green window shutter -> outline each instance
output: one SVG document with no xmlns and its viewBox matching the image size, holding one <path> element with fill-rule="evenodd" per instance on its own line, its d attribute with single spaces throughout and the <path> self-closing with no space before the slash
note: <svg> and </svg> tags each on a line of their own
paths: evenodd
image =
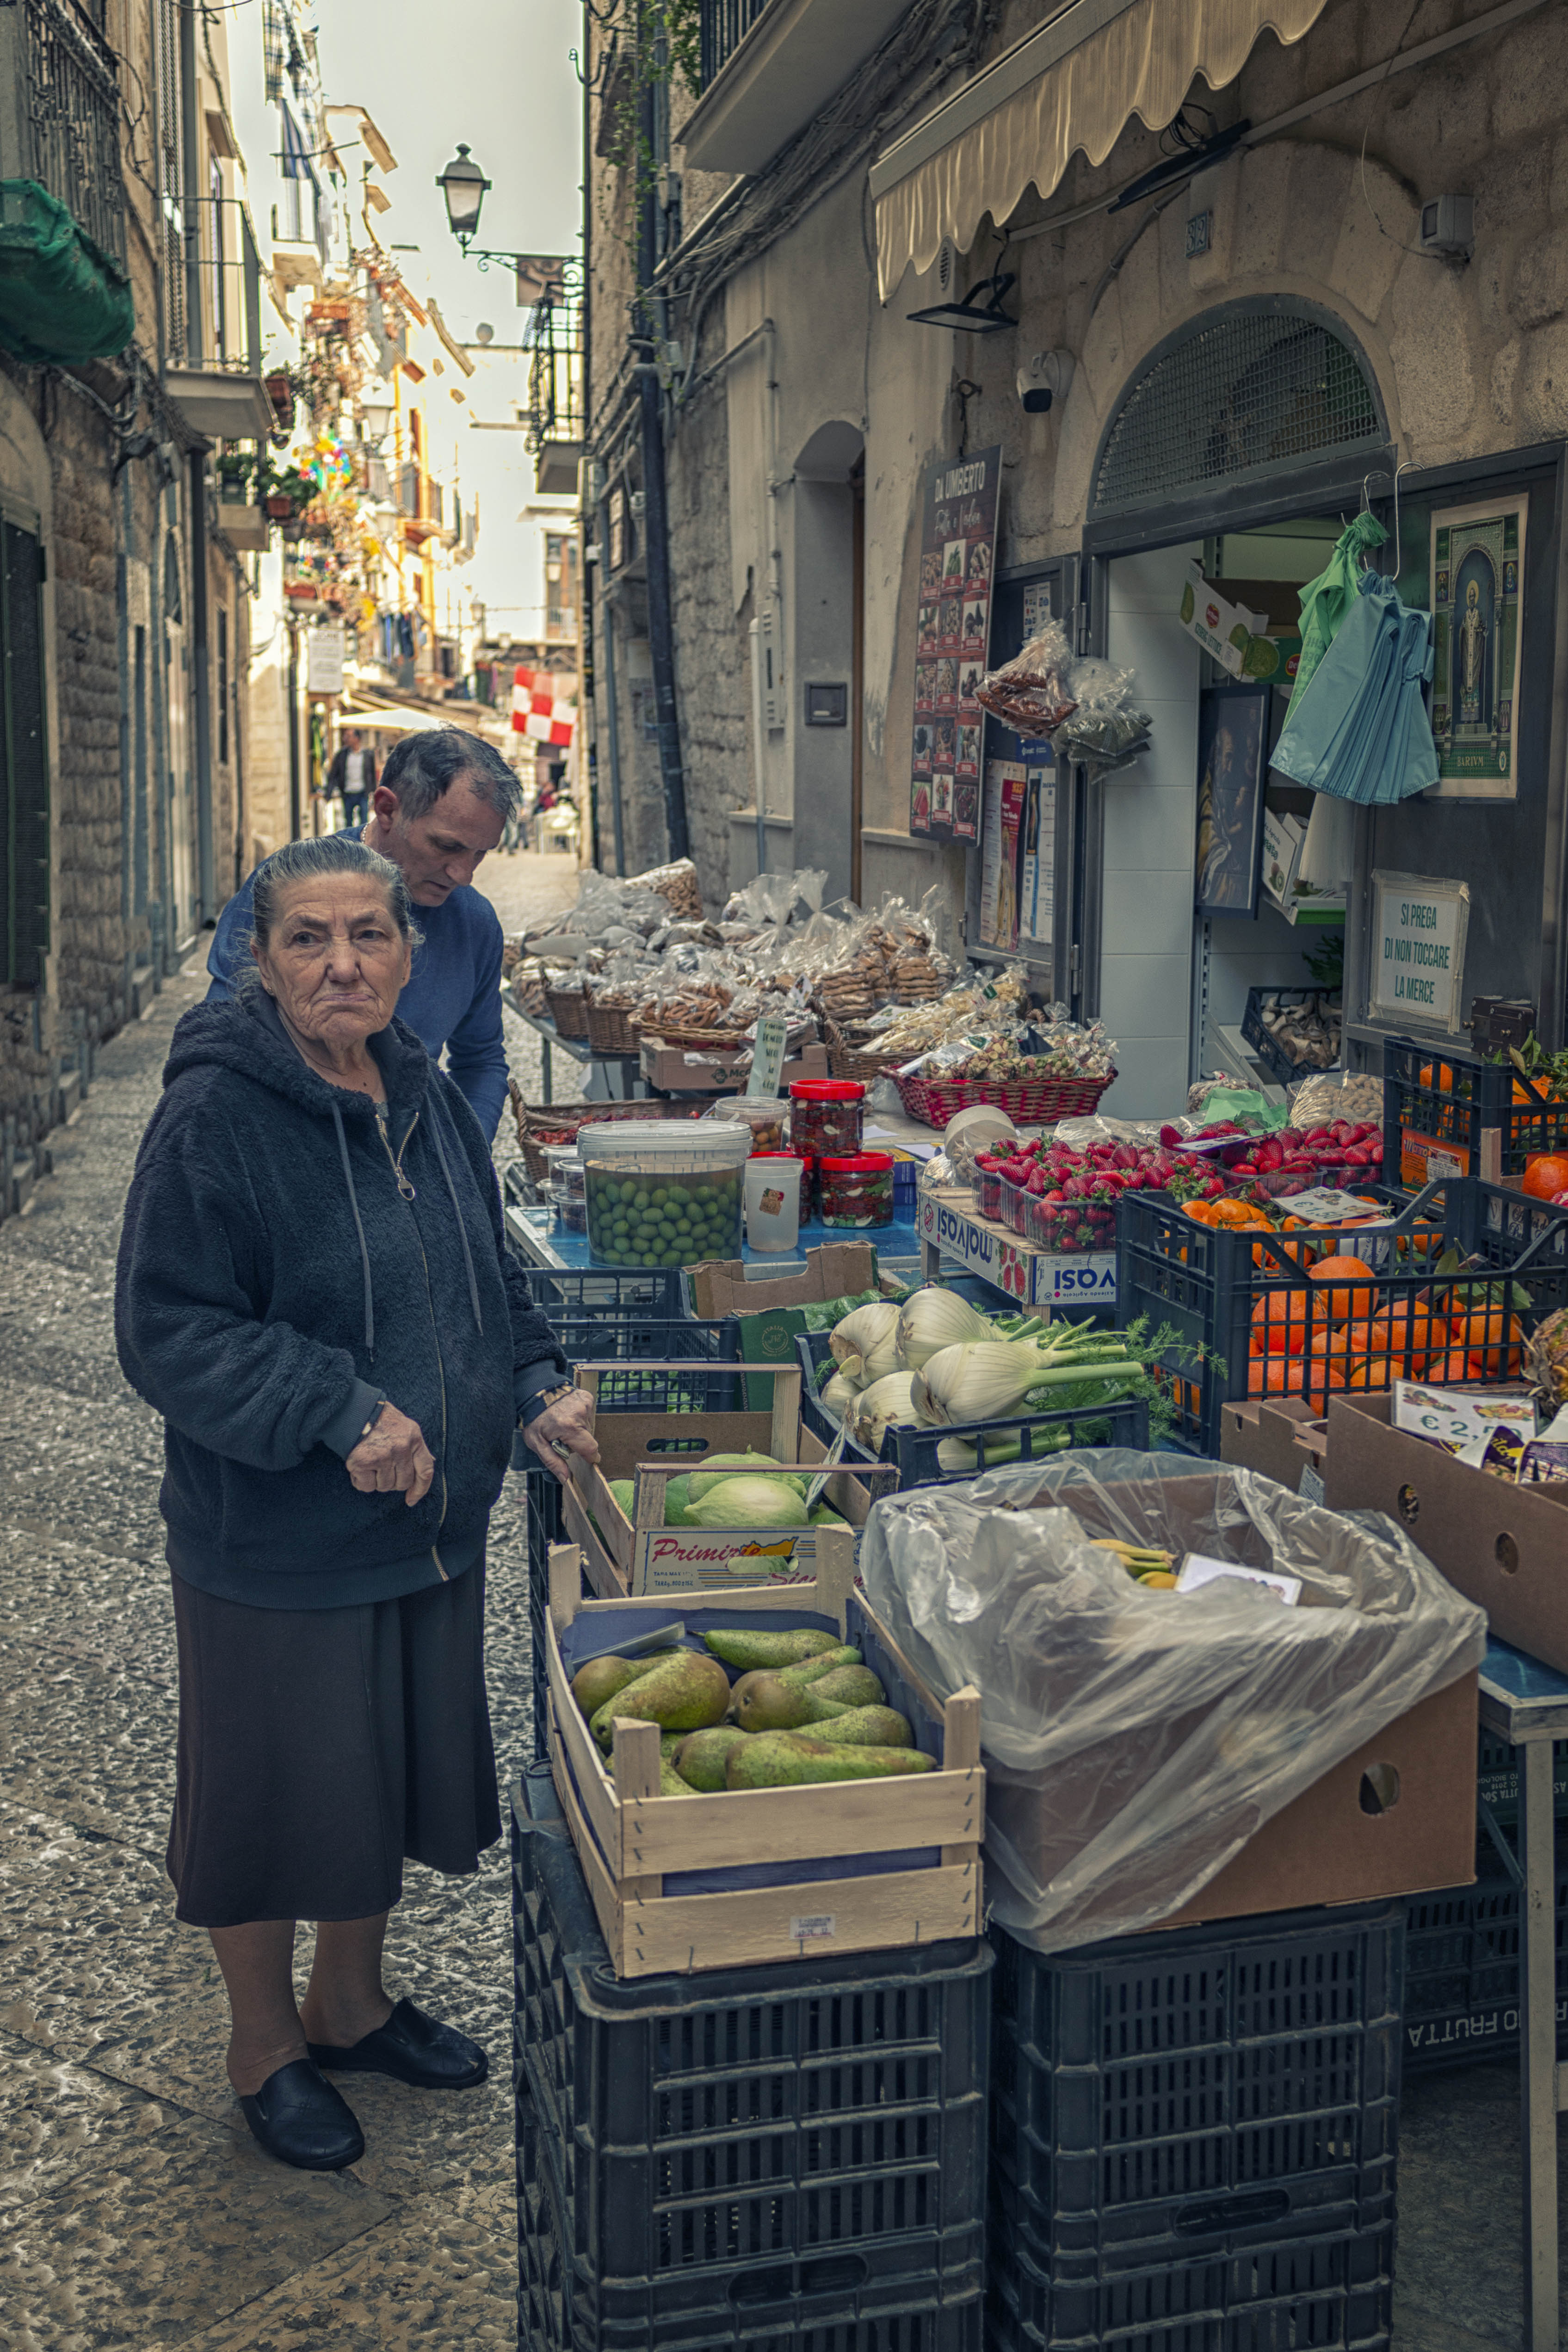
<svg viewBox="0 0 1568 2352">
<path fill-rule="evenodd" d="M 42 609 L 43 551 L 39 536 L 7 519 L 0 519 L 0 980 L 14 985 L 40 985 L 49 942 L 49 820 Z"/>
</svg>

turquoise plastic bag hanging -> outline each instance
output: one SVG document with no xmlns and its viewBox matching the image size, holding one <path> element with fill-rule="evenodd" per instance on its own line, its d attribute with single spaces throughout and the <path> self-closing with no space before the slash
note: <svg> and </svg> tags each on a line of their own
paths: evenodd
<svg viewBox="0 0 1568 2352">
<path fill-rule="evenodd" d="M 1438 781 L 1439 766 L 1423 690 L 1433 676 L 1432 616 L 1403 606 L 1392 581 L 1370 572 L 1362 578 L 1361 593 L 1320 666 L 1310 696 L 1297 691 L 1269 765 L 1278 772 L 1308 788 L 1361 804 L 1389 804 L 1427 789 Z"/>
<path fill-rule="evenodd" d="M 1325 571 L 1300 589 L 1301 649 L 1296 674 L 1293 700 L 1299 699 L 1322 659 L 1359 593 L 1362 577 L 1361 560 L 1363 552 L 1382 547 L 1387 538 L 1384 527 L 1368 510 L 1358 514 L 1341 535 Z"/>
</svg>

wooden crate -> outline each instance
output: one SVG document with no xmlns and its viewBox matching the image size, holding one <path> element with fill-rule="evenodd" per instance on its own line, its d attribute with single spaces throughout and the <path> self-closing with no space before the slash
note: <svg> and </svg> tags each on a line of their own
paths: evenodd
<svg viewBox="0 0 1568 2352">
<path fill-rule="evenodd" d="M 576 1548 L 552 1547 L 546 1664 L 550 1699 L 549 1751 L 553 1778 L 617 1976 L 630 1978 L 900 1947 L 980 1934 L 983 1925 L 980 1849 L 984 1829 L 985 1775 L 980 1761 L 980 1696 L 972 1687 L 941 1704 L 853 1586 L 853 1545 L 845 1533 L 825 1530 L 813 1582 L 670 1595 L 645 1601 L 584 1601 Z M 573 1696 L 561 1640 L 581 1620 L 678 1622 L 694 1630 L 754 1613 L 799 1615 L 858 1643 L 941 1768 L 925 1775 L 796 1788 L 661 1797 L 658 1726 L 618 1721 L 613 1758 L 605 1763 Z M 821 1867 L 863 1856 L 866 1868 L 824 1878 Z M 782 1874 L 783 1884 L 753 1885 L 759 1864 Z M 698 1892 L 681 1883 L 693 1873 L 719 1882 Z M 871 1866 L 917 1853 L 930 1858 L 904 1867 Z"/>
<path fill-rule="evenodd" d="M 577 1382 L 594 1402 L 601 1461 L 592 1465 L 574 1457 L 563 1501 L 566 1532 L 582 1551 L 591 1588 L 605 1599 L 626 1593 L 638 1598 L 704 1586 L 725 1591 L 737 1577 L 749 1583 L 760 1577 L 810 1580 L 816 1555 L 816 1529 L 678 1530 L 664 1528 L 664 1491 L 670 1477 L 700 1469 L 705 1454 L 756 1452 L 805 1472 L 818 1469 L 826 1451 L 816 1435 L 800 1425 L 801 1379 L 797 1365 L 746 1366 L 747 1381 L 773 1381 L 772 1411 L 699 1413 L 597 1412 L 601 1366 L 587 1363 L 577 1369 Z M 864 1470 L 834 1472 L 823 1496 L 858 1532 L 874 1498 L 895 1488 L 898 1475 Z M 635 1479 L 634 1517 L 627 1519 L 607 1482 L 627 1477 Z M 639 1363 L 638 1375 L 690 1374 L 690 1363 Z"/>
</svg>

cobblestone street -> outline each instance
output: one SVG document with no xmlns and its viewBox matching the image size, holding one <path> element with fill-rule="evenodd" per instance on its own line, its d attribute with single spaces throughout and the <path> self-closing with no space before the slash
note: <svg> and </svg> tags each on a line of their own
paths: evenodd
<svg viewBox="0 0 1568 2352">
<path fill-rule="evenodd" d="M 510 1969 L 507 1853 L 496 1847 L 475 1881 L 450 1881 L 411 1866 L 388 1940 L 388 1985 L 481 2038 L 492 2061 L 486 2086 L 441 2099 L 377 2077 L 357 2077 L 352 2097 L 368 2140 L 364 2159 L 342 2176 L 296 2173 L 269 2161 L 252 2142 L 224 2075 L 226 2009 L 205 1936 L 177 1925 L 163 1859 L 174 1780 L 176 1689 L 174 1639 L 157 1501 L 163 1446 L 157 1417 L 126 1388 L 114 1358 L 111 1288 L 122 1201 L 175 1019 L 205 991 L 195 957 L 150 1011 L 100 1051 L 92 1091 L 74 1124 L 50 1136 L 54 1167 L 25 1215 L 0 1226 L 0 1376 L 11 1433 L 0 1478 L 0 2343 L 7 2352 L 81 2352 L 105 2346 L 200 2346 L 204 2352 L 390 2352 L 390 2347 L 510 2347 L 515 2342 L 515 2242 L 510 2103 Z M 488 1656 L 497 1755 L 504 1780 L 527 1751 L 526 1536 L 521 1481 L 511 1477 L 492 1521 Z M 573 896 L 576 875 L 566 860 L 518 856 L 485 875 L 507 927 Z M 527 1092 L 538 1085 L 538 1041 L 508 1016 L 509 1053 Z M 297 1958 L 301 1985 L 310 1941 L 302 1928 Z"/>
</svg>

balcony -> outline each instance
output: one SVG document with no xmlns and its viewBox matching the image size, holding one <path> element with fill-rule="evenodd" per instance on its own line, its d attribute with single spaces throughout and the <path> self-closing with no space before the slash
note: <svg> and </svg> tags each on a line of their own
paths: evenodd
<svg viewBox="0 0 1568 2352">
<path fill-rule="evenodd" d="M 906 12 L 910 0 L 700 0 L 703 95 L 680 134 L 689 168 L 753 174 L 764 169 L 879 47 Z"/>
<path fill-rule="evenodd" d="M 246 206 L 237 200 L 207 198 L 180 211 L 171 208 L 166 241 L 164 387 L 197 432 L 224 440 L 266 439 L 277 424 L 277 415 L 261 376 L 260 264 Z"/>
<path fill-rule="evenodd" d="M 271 219 L 273 274 L 280 291 L 302 286 L 313 291 L 320 289 L 331 269 L 331 217 L 327 200 L 313 180 L 302 174 L 285 180 L 282 199 L 272 206 Z"/>
<path fill-rule="evenodd" d="M 79 12 L 57 0 L 24 0 L 25 52 L 24 148 L 29 151 L 26 176 L 36 180 L 62 204 L 103 253 L 123 267 L 125 257 L 124 196 L 118 138 L 119 97 L 115 53 Z"/>
<path fill-rule="evenodd" d="M 74 363 L 122 352 L 135 331 L 135 310 L 125 267 L 124 204 L 118 135 L 119 100 L 115 57 L 90 23 L 59 0 L 7 0 L 0 14 L 0 224 L 5 265 L 0 286 L 0 341 L 13 356 L 33 363 Z"/>
</svg>

